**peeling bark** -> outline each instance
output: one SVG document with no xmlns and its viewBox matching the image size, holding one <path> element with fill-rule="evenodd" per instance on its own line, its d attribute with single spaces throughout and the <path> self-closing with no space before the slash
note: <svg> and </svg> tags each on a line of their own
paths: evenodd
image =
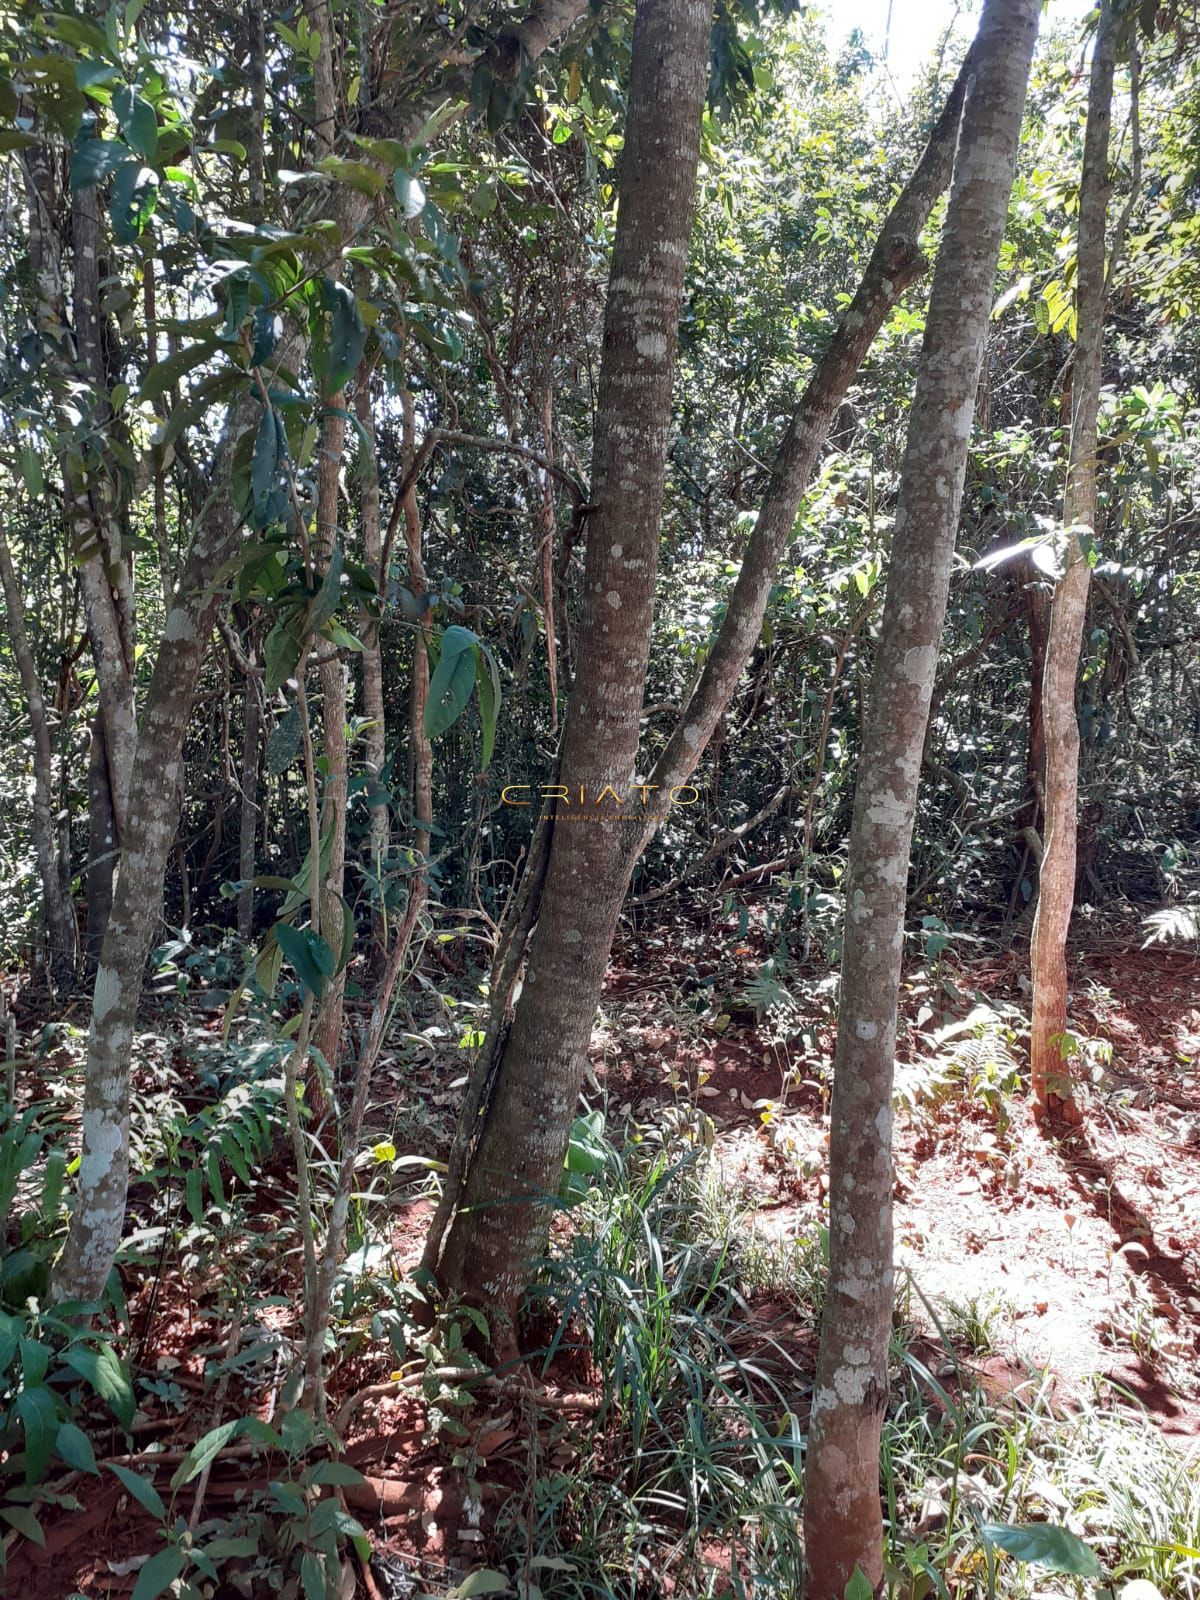
<svg viewBox="0 0 1200 1600">
<path fill-rule="evenodd" d="M 848 858 L 844 947 L 831 1110 L 829 1201 L 829 1273 L 807 1449 L 804 1511 L 806 1600 L 840 1600 L 857 1567 L 877 1592 L 884 1580 L 878 1465 L 881 1432 L 888 1392 L 887 1361 L 893 1297 L 892 1184 L 892 1077 L 911 836 L 978 383 L 1038 18 L 1038 0 L 986 0 L 974 51 L 945 227 L 939 248 L 907 437 L 883 613 L 859 766 Z"/>
</svg>

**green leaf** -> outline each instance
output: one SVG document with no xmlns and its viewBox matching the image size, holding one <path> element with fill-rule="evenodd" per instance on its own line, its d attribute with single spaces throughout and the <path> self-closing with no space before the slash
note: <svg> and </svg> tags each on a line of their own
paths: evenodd
<svg viewBox="0 0 1200 1600">
<path fill-rule="evenodd" d="M 78 1426 L 70 1422 L 64 1422 L 59 1427 L 55 1443 L 55 1451 L 68 1465 L 76 1470 L 98 1475 L 99 1471 L 91 1442 Z"/>
<path fill-rule="evenodd" d="M 326 1590 L 324 1561 L 312 1551 L 306 1551 L 302 1558 L 301 1565 L 301 1579 L 306 1600 L 325 1600 Z"/>
<path fill-rule="evenodd" d="M 160 398 L 186 375 L 209 359 L 219 348 L 218 341 L 213 338 L 182 347 L 149 368 L 139 390 L 140 400 L 152 403 Z"/>
<path fill-rule="evenodd" d="M 158 190 L 158 176 L 154 171 L 137 160 L 131 160 L 121 164 L 117 169 L 113 184 L 109 210 L 115 238 L 118 243 L 131 244 L 140 236 L 156 207 Z"/>
<path fill-rule="evenodd" d="M 153 1484 L 127 1468 L 114 1463 L 104 1463 L 118 1479 L 133 1498 L 156 1520 L 162 1522 L 166 1521 L 166 1511 L 162 1500 Z"/>
<path fill-rule="evenodd" d="M 394 174 L 393 185 L 395 193 L 405 220 L 412 220 L 419 216 L 426 204 L 426 195 L 422 184 L 407 171 L 399 170 Z"/>
<path fill-rule="evenodd" d="M 456 625 L 446 628 L 441 637 L 441 655 L 431 679 L 424 714 L 425 735 L 431 739 L 445 732 L 456 721 L 468 702 L 477 674 L 477 637 L 471 630 Z"/>
<path fill-rule="evenodd" d="M 502 1574 L 492 1569 L 481 1569 L 472 1573 L 450 1592 L 459 1600 L 469 1600 L 469 1597 L 509 1592 L 510 1587 L 509 1580 Z"/>
<path fill-rule="evenodd" d="M 501 692 L 498 668 L 493 653 L 480 641 L 477 652 L 476 680 L 482 737 L 481 770 L 486 770 L 489 766 L 493 755 L 501 696 Z"/>
<path fill-rule="evenodd" d="M 252 320 L 253 342 L 251 357 L 251 365 L 259 366 L 268 360 L 280 341 L 283 331 L 283 322 L 282 317 L 265 306 L 260 306 L 255 309 Z"/>
<path fill-rule="evenodd" d="M 862 1571 L 861 1567 L 856 1564 L 854 1571 L 844 1590 L 844 1600 L 872 1600 L 873 1590 L 870 1582 Z"/>
<path fill-rule="evenodd" d="M 65 1362 L 92 1387 L 98 1396 L 106 1402 L 123 1428 L 127 1431 L 132 1425 L 135 1409 L 135 1400 L 129 1377 L 111 1347 L 105 1343 L 95 1348 L 77 1344 L 70 1347 L 64 1357 Z"/>
<path fill-rule="evenodd" d="M 309 929 L 300 930 L 288 923 L 280 922 L 275 925 L 274 932 L 277 942 L 303 984 L 317 999 L 321 999 L 326 979 L 334 971 L 334 956 L 328 944 Z"/>
<path fill-rule="evenodd" d="M 197 1441 L 178 1468 L 171 1481 L 172 1490 L 177 1490 L 196 1478 L 214 1459 L 239 1430 L 240 1419 L 235 1419 L 210 1430 Z"/>
<path fill-rule="evenodd" d="M 1094 1550 L 1063 1526 L 1047 1523 L 1014 1524 L 987 1523 L 981 1526 L 981 1534 L 986 1542 L 996 1546 L 1023 1563 L 1041 1565 L 1051 1570 L 1083 1578 L 1099 1579 L 1103 1572 Z"/>
<path fill-rule="evenodd" d="M 309 1486 L 350 1486 L 362 1484 L 365 1480 L 364 1475 L 343 1461 L 324 1460 L 319 1462 L 304 1474 L 304 1482 Z"/>
<path fill-rule="evenodd" d="M 298 664 L 303 642 L 303 613 L 294 611 L 278 619 L 264 643 L 265 687 L 267 693 L 272 694 L 294 675 Z"/>
<path fill-rule="evenodd" d="M 0 1516 L 32 1543 L 45 1548 L 45 1536 L 38 1518 L 29 1507 L 14 1505 L 0 1506 Z"/>
<path fill-rule="evenodd" d="M 330 338 L 328 384 L 330 391 L 335 392 L 341 389 L 359 365 L 368 334 L 355 295 L 344 285 L 325 278 L 322 283 L 326 305 L 331 310 L 332 322 Z"/>
<path fill-rule="evenodd" d="M 97 139 L 88 139 L 77 147 L 71 161 L 69 180 L 72 191 L 82 190 L 97 185 L 129 157 L 129 150 L 123 143 Z"/>
<path fill-rule="evenodd" d="M 386 185 L 386 176 L 373 167 L 366 163 L 333 156 L 329 156 L 316 163 L 317 169 L 336 181 L 341 182 L 372 198 L 379 194 Z"/>
<path fill-rule="evenodd" d="M 130 147 L 147 162 L 153 161 L 157 155 L 158 139 L 157 115 L 152 105 L 127 85 L 123 84 L 114 91 L 112 105 L 123 135 Z"/>
<path fill-rule="evenodd" d="M 130 1600 L 158 1600 L 181 1574 L 185 1569 L 186 1557 L 182 1549 L 172 1546 L 154 1556 L 141 1568 Z"/>
<path fill-rule="evenodd" d="M 58 1411 L 53 1395 L 43 1386 L 22 1389 L 13 1403 L 12 1411 L 21 1422 L 24 1436 L 26 1482 L 31 1485 L 41 1480 L 49 1462 L 58 1428 Z"/>
<path fill-rule="evenodd" d="M 297 706 L 289 706 L 274 728 L 267 742 L 265 757 L 267 771 L 273 776 L 279 776 L 290 766 L 300 752 L 302 744 L 302 730 L 299 712 Z"/>
<path fill-rule="evenodd" d="M 269 499 L 278 482 L 281 447 L 286 452 L 286 441 L 278 416 L 272 408 L 266 408 L 263 413 L 256 435 L 251 461 L 250 478 L 253 508 L 256 517 L 260 522 L 265 518 Z"/>
</svg>

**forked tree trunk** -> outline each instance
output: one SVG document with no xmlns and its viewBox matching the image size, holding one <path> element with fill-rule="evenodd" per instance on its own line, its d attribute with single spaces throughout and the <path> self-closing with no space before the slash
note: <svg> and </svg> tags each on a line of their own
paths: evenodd
<svg viewBox="0 0 1200 1600">
<path fill-rule="evenodd" d="M 627 793 L 635 767 L 650 639 L 678 325 L 692 216 L 711 15 L 709 0 L 638 0 L 618 217 L 608 293 L 594 441 L 579 653 L 564 737 L 562 777 L 597 794 L 607 785 Z M 526 971 L 525 988 L 502 1061 L 499 1085 L 468 1177 L 465 1207 L 453 1222 L 442 1271 L 445 1284 L 497 1312 L 491 1334 L 498 1348 L 512 1341 L 511 1317 L 548 1225 L 547 1203 L 556 1193 L 600 987 L 627 880 L 628 844 L 620 827 L 559 824 L 555 832 L 538 923 Z"/>
<path fill-rule="evenodd" d="M 1094 531 L 1097 508 L 1096 446 L 1106 300 L 1106 226 L 1110 185 L 1108 161 L 1117 23 L 1110 0 L 1102 0 L 1092 62 L 1080 193 L 1076 285 L 1076 341 L 1071 388 L 1071 432 L 1064 505 L 1066 567 L 1052 598 L 1042 694 L 1046 752 L 1045 797 L 1046 827 L 1038 904 L 1031 949 L 1032 1004 L 1031 1081 L 1037 1114 L 1073 1124 L 1082 1118 L 1073 1092 L 1068 1044 L 1066 943 L 1075 894 L 1079 736 L 1075 694 L 1091 570 L 1079 534 Z"/>
<path fill-rule="evenodd" d="M 829 1272 L 807 1450 L 804 1510 L 806 1600 L 841 1600 L 857 1567 L 877 1592 L 884 1579 L 878 1452 L 888 1391 L 887 1363 L 893 1296 L 892 1213 L 892 1079 L 911 834 L 983 352 L 1038 20 L 1039 0 L 986 0 L 974 52 L 947 215 L 936 265 L 904 456 L 883 614 L 856 788 L 847 870 L 845 932 L 831 1112 L 829 1196 Z"/>
<path fill-rule="evenodd" d="M 566 825 L 578 839 L 563 838 L 553 848 L 566 879 L 556 916 L 537 937 L 548 968 L 544 982 L 531 956 L 536 983 L 526 983 L 490 1099 L 474 1075 L 466 1102 L 470 1142 L 479 1139 L 465 1187 L 468 1205 L 499 1204 L 499 1217 L 479 1209 L 458 1221 L 438 1274 L 444 1286 L 490 1304 L 510 1319 L 532 1261 L 542 1245 L 548 1207 L 522 1210 L 520 1230 L 509 1230 L 510 1165 L 525 1193 L 554 1194 L 575 1103 L 619 905 L 638 857 L 658 825 L 634 820 L 627 829 Z M 932 208 L 949 181 L 967 77 L 965 62 L 916 169 L 893 206 L 854 297 L 809 382 L 776 454 L 771 478 L 723 623 L 694 692 L 648 782 L 662 795 L 690 778 L 741 677 L 758 637 L 772 585 L 831 423 L 860 365 L 891 309 L 926 268 L 918 240 Z M 597 737 L 586 718 L 593 715 L 605 739 L 611 725 L 608 698 L 626 714 L 624 665 L 606 661 L 606 679 L 592 665 L 597 652 L 612 649 L 618 617 L 628 620 L 619 590 L 620 613 L 597 603 L 597 580 L 585 576 L 585 626 L 600 629 L 598 641 L 584 635 L 563 777 L 593 779 L 598 763 L 579 759 Z M 592 513 L 588 521 L 588 560 L 633 548 Z M 438 1208 L 424 1257 L 430 1266 L 438 1260 L 442 1219 L 458 1196 Z M 648 648 L 649 606 L 642 613 L 646 635 L 624 660 L 632 667 Z M 543 1106 L 539 1092 L 544 1081 L 557 1085 Z M 491 1060 L 475 1064 L 491 1074 Z"/>
</svg>

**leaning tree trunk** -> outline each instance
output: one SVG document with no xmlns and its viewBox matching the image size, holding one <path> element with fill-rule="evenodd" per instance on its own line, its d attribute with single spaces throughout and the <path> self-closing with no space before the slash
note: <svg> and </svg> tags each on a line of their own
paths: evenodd
<svg viewBox="0 0 1200 1600">
<path fill-rule="evenodd" d="M 708 0 L 640 0 L 636 14 L 619 211 L 608 293 L 594 441 L 592 506 L 588 519 L 580 648 L 563 745 L 563 778 L 597 795 L 606 784 L 624 792 L 634 775 L 651 629 L 677 333 L 694 198 L 711 8 Z M 578 1097 L 596 1003 L 628 877 L 623 863 L 628 847 L 620 827 L 561 825 L 556 829 L 520 1006 L 502 1059 L 498 1090 L 471 1167 L 463 1207 L 452 1226 L 440 1275 L 445 1286 L 494 1309 L 493 1339 L 498 1345 L 512 1341 L 512 1316 L 547 1227 L 548 1205 L 557 1192 L 571 1117 Z"/>
<path fill-rule="evenodd" d="M 44 900 L 51 972 L 56 984 L 68 983 L 74 973 L 77 956 L 77 927 L 69 896 L 64 891 L 55 815 L 53 755 L 45 701 L 24 622 L 25 603 L 18 584 L 4 530 L 0 526 L 0 585 L 3 591 L 9 635 L 25 695 L 32 733 L 34 785 L 32 815 L 32 834 Z"/>
<path fill-rule="evenodd" d="M 241 521 L 234 503 L 232 456 L 239 438 L 256 424 L 261 407 L 249 390 L 233 411 L 212 466 L 213 495 L 194 536 L 165 626 L 143 712 L 129 793 L 126 830 L 113 904 L 95 983 L 82 1108 L 82 1153 L 76 1202 L 66 1244 L 54 1277 L 57 1298 L 94 1300 L 103 1289 L 121 1239 L 129 1171 L 128 1130 L 130 1048 L 145 964 L 157 926 L 165 868 L 175 834 L 183 740 L 199 673 L 220 596 L 213 578 L 238 549 Z M 284 339 L 275 357 L 278 366 L 294 371 L 304 345 L 294 336 Z"/>
<path fill-rule="evenodd" d="M 853 299 L 812 376 L 777 451 L 770 482 L 723 622 L 699 682 L 648 782 L 661 793 L 688 781 L 726 708 L 758 638 L 775 575 L 833 419 L 853 378 L 891 309 L 927 266 L 918 246 L 932 207 L 949 182 L 969 65 L 969 56 L 933 129 L 925 152 L 888 216 Z M 473 1068 L 464 1113 L 471 1126 L 458 1130 L 471 1143 L 486 1124 L 487 1143 L 480 1139 L 479 1158 L 494 1162 L 499 1176 L 491 1184 L 477 1161 L 468 1160 L 470 1196 L 496 1198 L 508 1192 L 503 1177 L 508 1142 L 515 1136 L 542 1147 L 535 1157 L 524 1145 L 520 1159 L 540 1175 L 538 1183 L 553 1190 L 557 1185 L 550 1151 L 565 1144 L 575 1101 L 570 1094 L 556 1095 L 557 1136 L 546 1123 L 528 1126 L 523 1104 L 532 1093 L 537 1065 L 520 1069 L 529 1074 L 525 1088 L 509 1093 L 506 1080 L 526 1051 L 535 1065 L 549 1048 L 556 1059 L 574 1050 L 574 1067 L 561 1073 L 564 1089 L 581 1081 L 590 1031 L 603 980 L 609 944 L 602 952 L 591 952 L 586 969 L 576 965 L 565 988 L 555 989 L 553 1009 L 541 1009 L 538 990 L 527 986 L 502 1064 L 493 1061 L 487 1044 Z M 587 891 L 621 899 L 636 861 L 658 824 L 632 825 Z M 511 1241 L 503 1294 L 508 1315 L 518 1291 L 512 1281 L 525 1275 L 541 1244 L 546 1212 L 538 1225 L 530 1221 L 526 1241 Z M 440 1276 L 451 1287 L 466 1287 L 467 1230 L 481 1225 L 460 1222 L 452 1252 L 448 1245 Z M 430 1268 L 439 1260 L 442 1227 L 457 1198 L 454 1169 L 433 1223 L 423 1259 Z M 597 909 L 589 938 L 612 939 L 607 906 Z M 588 518 L 589 548 L 603 549 L 593 513 Z M 537 915 L 536 903 L 525 913 L 519 938 L 522 944 Z M 529 895 L 535 902 L 542 893 L 542 867 Z M 552 1044 L 541 1043 L 539 1031 L 558 1034 Z M 515 1256 L 528 1243 L 529 1253 L 519 1268 Z M 615 828 L 605 830 L 610 842 L 619 837 Z M 568 932 L 584 936 L 577 923 Z"/>
<path fill-rule="evenodd" d="M 1046 832 L 1031 952 L 1032 999 L 1031 1082 L 1037 1114 L 1075 1125 L 1082 1119 L 1072 1088 L 1068 1043 L 1066 943 L 1075 894 L 1079 736 L 1075 694 L 1091 569 L 1079 535 L 1094 532 L 1097 508 L 1096 446 L 1106 300 L 1106 226 L 1110 184 L 1108 162 L 1117 24 L 1111 0 L 1102 0 L 1092 62 L 1080 195 L 1076 282 L 1076 341 L 1071 388 L 1071 432 L 1064 505 L 1066 567 L 1053 592 L 1042 693 L 1046 754 L 1045 787 Z"/>
<path fill-rule="evenodd" d="M 829 1274 L 808 1441 L 804 1508 L 806 1600 L 841 1600 L 857 1568 L 877 1592 L 884 1578 L 878 1453 L 888 1390 L 887 1358 L 892 1314 L 892 1076 L 911 834 L 978 383 L 1038 18 L 1038 0 L 986 0 L 975 48 L 942 244 L 938 253 L 901 477 L 886 594 L 860 762 L 849 848 L 844 945 L 831 1115 L 829 1195 Z"/>
</svg>

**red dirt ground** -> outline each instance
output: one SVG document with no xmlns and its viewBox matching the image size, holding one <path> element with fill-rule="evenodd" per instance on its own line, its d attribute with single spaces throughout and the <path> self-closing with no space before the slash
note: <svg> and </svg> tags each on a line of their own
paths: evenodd
<svg viewBox="0 0 1200 1600">
<path fill-rule="evenodd" d="M 994 1347 L 976 1365 L 998 1395 L 1032 1369 L 1048 1367 L 1067 1405 L 1092 1375 L 1107 1376 L 1183 1447 L 1200 1436 L 1200 960 L 1190 953 L 1094 943 L 1073 960 L 1073 1027 L 1113 1046 L 1086 1093 L 1083 1128 L 1060 1140 L 1038 1130 L 1021 1090 L 1010 1104 L 1007 1126 L 961 1088 L 897 1115 L 897 1259 L 926 1297 L 982 1304 Z M 711 926 L 694 943 L 655 930 L 623 941 L 593 1043 L 593 1103 L 603 1094 L 615 1123 L 691 1096 L 713 1119 L 719 1172 L 757 1202 L 754 1225 L 768 1235 L 806 1237 L 821 1219 L 826 1128 L 823 1070 L 833 1047 L 827 990 L 774 1029 L 758 1020 L 744 993 L 761 964 L 761 941 Z M 540 1397 L 509 1383 L 472 1417 L 469 1448 L 483 1463 L 484 1505 L 472 1506 L 444 1448 L 426 1432 L 423 1404 L 411 1396 L 375 1398 L 356 1412 L 347 1457 L 368 1476 L 369 1488 L 350 1497 L 380 1553 L 430 1585 L 470 1566 L 498 1503 L 526 1478 L 530 1429 L 560 1467 L 571 1463 L 573 1429 L 592 1407 L 585 1362 L 553 1376 Z M 85 1510 L 47 1512 L 48 1549 L 15 1548 L 4 1592 L 30 1600 L 129 1595 L 136 1576 L 111 1569 L 154 1547 L 153 1525 L 106 1474 L 56 1486 L 79 1496 Z M 138 1446 L 184 1447 L 213 1422 L 212 1395 L 204 1386 L 204 1353 L 217 1337 L 202 1315 L 214 1303 L 175 1279 L 166 1282 L 145 1367 L 162 1368 L 193 1397 L 182 1415 L 149 1415 Z M 909 978 L 898 1057 L 909 1064 L 933 1053 L 933 1029 L 972 1010 L 976 997 L 1024 1008 L 1022 956 L 1014 952 Z M 403 1077 L 403 1094 L 419 1096 L 424 1120 L 412 1126 L 424 1154 L 450 1127 L 462 1057 L 431 1053 L 427 1065 Z M 746 1350 L 776 1340 L 796 1363 L 798 1397 L 813 1354 L 811 1331 L 787 1302 L 764 1300 L 752 1308 Z M 415 1262 L 430 1205 L 413 1189 L 394 1214 L 399 1258 Z M 337 1375 L 334 1408 L 355 1388 L 387 1380 L 389 1356 L 366 1350 Z M 208 1512 L 222 1511 L 247 1485 L 238 1462 L 220 1460 L 204 1500 Z M 394 1085 L 380 1084 L 377 1135 L 396 1139 Z M 262 1391 L 240 1397 L 234 1384 L 226 1400 L 226 1416 L 263 1401 Z M 281 1170 L 274 1219 L 287 1214 L 290 1195 Z M 280 1334 L 296 1331 L 293 1304 L 275 1317 Z M 698 1010 L 686 998 L 707 979 Z M 929 1322 L 915 1294 L 913 1320 Z"/>
</svg>

